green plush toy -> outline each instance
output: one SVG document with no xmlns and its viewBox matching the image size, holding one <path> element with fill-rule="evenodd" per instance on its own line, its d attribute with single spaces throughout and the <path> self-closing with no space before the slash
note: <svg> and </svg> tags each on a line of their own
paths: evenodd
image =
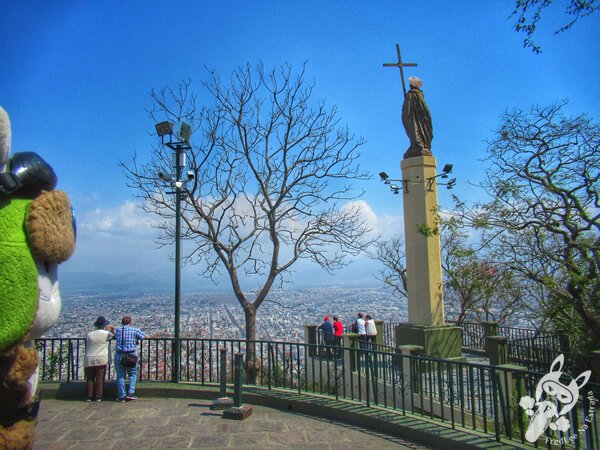
<svg viewBox="0 0 600 450">
<path fill-rule="evenodd" d="M 54 189 L 56 182 L 56 177 L 51 167 L 36 154 L 31 152 L 17 153 L 10 158 L 11 131 L 9 117 L 0 106 L 0 449 L 32 448 L 38 403 L 35 398 L 37 383 L 38 356 L 33 342 L 55 323 L 60 312 L 61 302 L 58 288 L 57 265 L 70 257 L 74 249 L 75 235 L 71 206 L 65 193 Z"/>
</svg>

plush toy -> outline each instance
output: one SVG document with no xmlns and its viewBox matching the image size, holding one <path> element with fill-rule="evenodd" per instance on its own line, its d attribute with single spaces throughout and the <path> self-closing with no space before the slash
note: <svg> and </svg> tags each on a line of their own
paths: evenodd
<svg viewBox="0 0 600 450">
<path fill-rule="evenodd" d="M 51 167 L 34 152 L 15 153 L 10 159 L 11 131 L 10 122 L 6 111 L 0 107 L 0 449 L 32 449 L 39 401 L 36 397 L 37 375 L 39 360 L 33 340 L 39 337 L 57 321 L 61 305 L 57 276 L 57 265 L 70 257 L 75 247 L 75 231 L 72 209 L 65 193 L 54 189 L 56 185 L 56 177 Z"/>
</svg>

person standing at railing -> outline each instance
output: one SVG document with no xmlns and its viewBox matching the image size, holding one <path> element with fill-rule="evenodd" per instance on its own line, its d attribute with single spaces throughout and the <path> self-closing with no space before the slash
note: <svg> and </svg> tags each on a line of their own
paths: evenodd
<svg viewBox="0 0 600 450">
<path fill-rule="evenodd" d="M 331 354 L 331 347 L 334 342 L 334 328 L 330 321 L 328 316 L 324 316 L 324 322 L 318 327 L 323 333 L 323 339 L 326 346 L 327 347 L 326 352 L 328 358 Z"/>
<path fill-rule="evenodd" d="M 366 337 L 368 344 L 368 348 L 375 350 L 376 348 L 376 344 L 377 330 L 376 325 L 374 321 L 370 315 L 365 315 L 365 321 Z"/>
<path fill-rule="evenodd" d="M 342 347 L 343 341 L 343 337 L 344 327 L 342 321 L 340 320 L 339 319 L 337 315 L 334 315 L 333 318 L 334 340 L 334 344 L 339 347 Z"/>
<path fill-rule="evenodd" d="M 121 321 L 122 325 L 115 331 L 116 347 L 115 357 L 114 361 L 117 378 L 117 386 L 118 396 L 117 401 L 122 402 L 136 400 L 135 392 L 135 388 L 137 377 L 137 357 L 136 352 L 138 342 L 142 341 L 145 337 L 144 333 L 140 330 L 132 326 L 132 318 L 129 316 L 124 316 Z M 131 360 L 130 356 L 134 357 L 133 366 L 123 365 L 123 360 Z M 125 378 L 127 374 L 129 377 L 129 387 L 127 392 L 125 388 Z"/>
<path fill-rule="evenodd" d="M 84 363 L 87 388 L 87 402 L 95 401 L 99 402 L 102 401 L 106 369 L 109 358 L 109 342 L 113 338 L 115 327 L 108 322 L 103 316 L 99 316 L 94 324 L 95 330 L 87 334 L 85 348 L 85 352 Z"/>
<path fill-rule="evenodd" d="M 365 321 L 363 317 L 363 314 L 359 312 L 357 315 L 357 318 L 353 324 L 353 329 L 359 336 L 359 344 L 361 349 L 365 349 L 367 345 L 367 339 Z"/>
</svg>

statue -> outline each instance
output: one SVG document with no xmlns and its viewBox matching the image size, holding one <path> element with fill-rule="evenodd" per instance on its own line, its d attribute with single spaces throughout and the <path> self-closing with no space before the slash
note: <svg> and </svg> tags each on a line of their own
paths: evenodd
<svg viewBox="0 0 600 450">
<path fill-rule="evenodd" d="M 432 156 L 431 147 L 431 143 L 433 136 L 431 116 L 422 91 L 420 88 L 423 83 L 418 77 L 409 77 L 410 90 L 406 93 L 402 111 L 402 121 L 407 135 L 410 141 L 410 146 L 404 155 L 404 159 L 420 156 Z"/>
</svg>

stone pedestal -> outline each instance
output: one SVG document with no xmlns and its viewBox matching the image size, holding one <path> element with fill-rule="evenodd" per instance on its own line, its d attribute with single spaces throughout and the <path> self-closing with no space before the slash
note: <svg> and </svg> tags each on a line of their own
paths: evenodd
<svg viewBox="0 0 600 450">
<path fill-rule="evenodd" d="M 423 348 L 422 354 L 435 357 L 444 358 L 460 358 L 462 355 L 462 330 L 457 326 L 452 325 L 432 326 L 428 326 L 408 324 L 398 324 L 395 329 L 395 339 L 396 347 L 405 346 L 419 346 Z"/>
<path fill-rule="evenodd" d="M 436 176 L 436 159 L 431 156 L 405 158 L 401 163 L 403 188 L 407 280 L 408 314 L 409 323 L 416 325 L 438 326 L 444 324 L 444 315 L 439 226 L 438 211 L 438 200 Z"/>
<path fill-rule="evenodd" d="M 217 398 L 213 399 L 213 403 L 210 407 L 211 410 L 223 410 L 228 409 L 233 407 L 234 405 L 233 399 L 228 397 L 224 397 L 220 398 Z"/>
<path fill-rule="evenodd" d="M 245 405 L 238 407 L 234 407 L 230 409 L 225 410 L 223 413 L 223 418 L 228 419 L 239 420 L 243 420 L 249 417 L 252 413 L 252 408 Z"/>
</svg>

